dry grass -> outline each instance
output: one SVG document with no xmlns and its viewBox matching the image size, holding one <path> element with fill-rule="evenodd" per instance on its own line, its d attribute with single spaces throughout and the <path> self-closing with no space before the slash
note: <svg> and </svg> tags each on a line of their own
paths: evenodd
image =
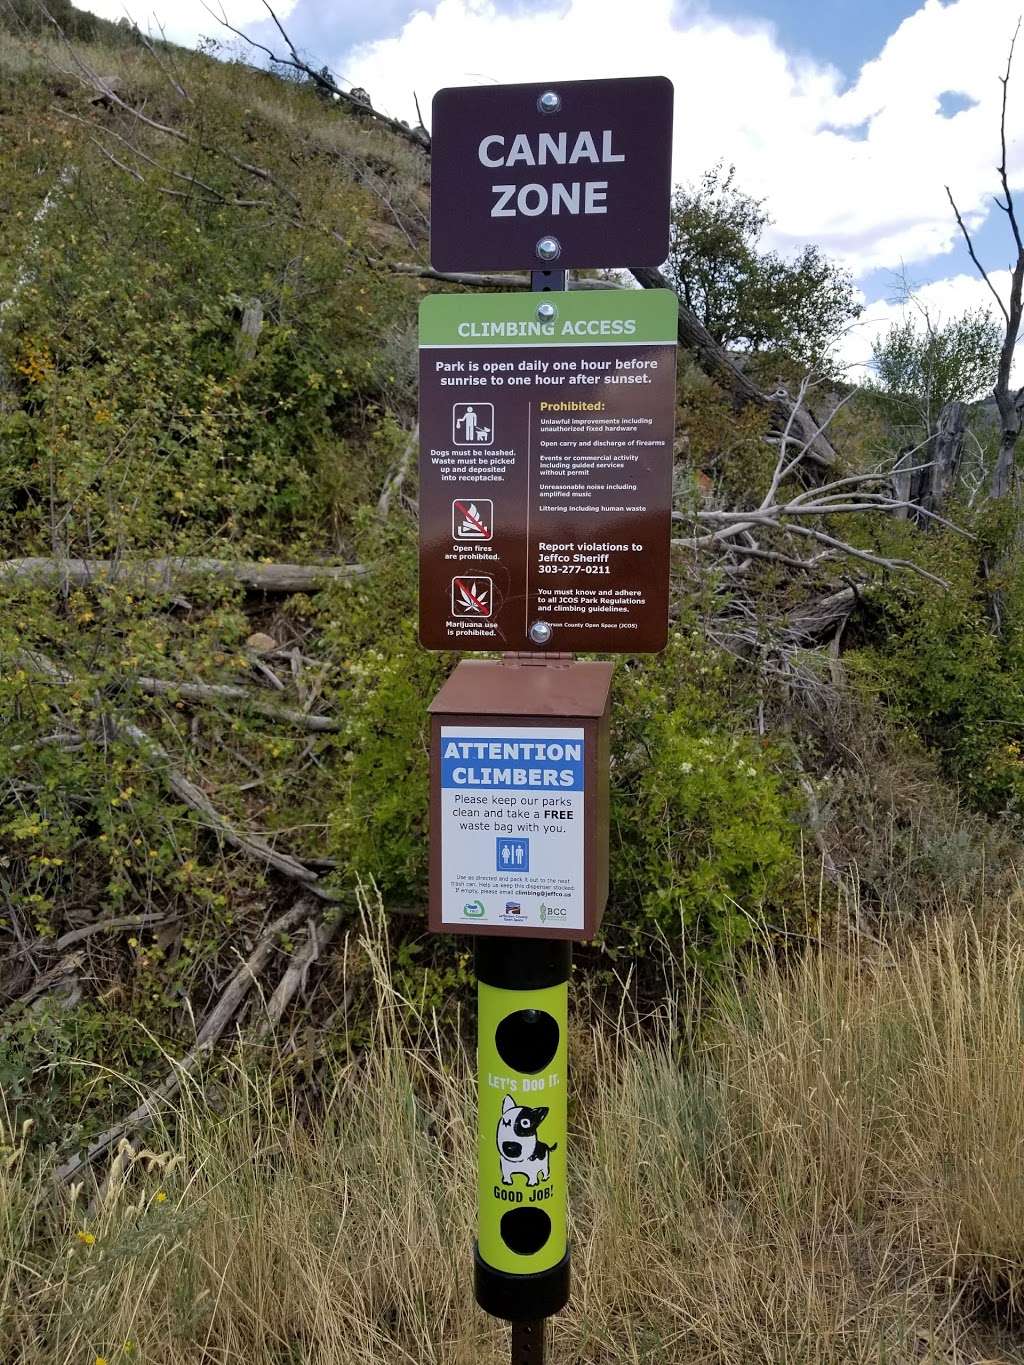
<svg viewBox="0 0 1024 1365">
<path fill-rule="evenodd" d="M 866 963 L 819 951 L 786 972 L 760 966 L 718 1000 L 697 1042 L 686 1042 L 693 1020 L 601 1023 L 594 1008 L 574 1031 L 575 1294 L 553 1335 L 555 1362 L 726 1363 L 967 1362 L 1024 1360 L 1021 1308 L 1024 1285 L 1024 1035 L 1024 935 L 1009 921 L 983 938 L 968 924 L 946 918 L 906 952 Z M 505 1329 L 480 1315 L 471 1302 L 468 1243 L 474 1180 L 470 1059 L 394 997 L 382 935 L 371 931 L 364 944 L 376 981 L 376 1015 L 358 1059 L 333 1066 L 320 1118 L 301 1120 L 287 1085 L 241 1064 L 220 1084 L 188 1093 L 151 1156 L 119 1156 L 100 1190 L 56 1197 L 45 1173 L 14 1145 L 0 1162 L 0 1359 L 6 1362 L 190 1362 L 487 1365 L 508 1359 Z"/>
</svg>

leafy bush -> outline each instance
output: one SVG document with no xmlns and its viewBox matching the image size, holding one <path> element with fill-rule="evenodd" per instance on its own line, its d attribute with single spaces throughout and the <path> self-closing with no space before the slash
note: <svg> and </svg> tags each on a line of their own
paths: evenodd
<svg viewBox="0 0 1024 1365">
<path fill-rule="evenodd" d="M 615 922 L 636 945 L 651 931 L 661 931 L 670 943 L 688 946 L 705 962 L 714 963 L 751 936 L 752 927 L 769 908 L 782 914 L 797 877 L 799 836 L 794 802 L 779 772 L 780 754 L 745 732 L 744 697 L 728 662 L 694 628 L 675 631 L 664 654 L 619 671 L 613 750 L 613 901 Z"/>
<path fill-rule="evenodd" d="M 336 658 L 344 683 L 345 728 L 338 741 L 344 755 L 336 803 L 329 816 L 330 839 L 350 877 L 374 880 L 387 900 L 420 906 L 425 905 L 427 878 L 427 823 L 429 736 L 426 706 L 450 670 L 451 658 L 426 652 L 417 641 L 415 619 L 415 543 L 409 527 L 404 524 L 383 534 L 375 527 L 377 547 L 372 580 L 345 590 L 345 612 L 324 614 L 323 645 Z"/>
<path fill-rule="evenodd" d="M 915 545 L 917 557 L 951 584 L 947 591 L 903 577 L 867 592 L 862 645 L 847 656 L 853 671 L 940 755 L 947 775 L 957 782 L 972 806 L 990 815 L 1009 813 L 1019 816 L 1024 806 L 1024 561 L 1005 552 L 1009 530 L 1000 511 L 979 526 L 981 545 L 950 534 L 922 536 Z M 1002 567 L 985 581 L 978 565 L 983 558 Z M 998 600 L 1002 629 L 993 629 L 993 613 Z"/>
<path fill-rule="evenodd" d="M 677 188 L 673 198 L 668 273 L 687 303 L 719 344 L 753 353 L 774 350 L 804 365 L 821 365 L 831 343 L 859 312 L 850 275 L 825 257 L 818 247 L 807 244 L 792 261 L 761 247 L 760 241 L 771 220 L 762 201 L 745 194 L 736 184 L 736 169 L 720 162 L 704 174 L 696 185 Z"/>
</svg>

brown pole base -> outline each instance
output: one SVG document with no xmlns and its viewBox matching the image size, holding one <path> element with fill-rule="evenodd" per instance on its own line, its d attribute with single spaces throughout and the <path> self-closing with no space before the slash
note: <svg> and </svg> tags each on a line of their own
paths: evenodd
<svg viewBox="0 0 1024 1365">
<path fill-rule="evenodd" d="M 510 1365 L 544 1365 L 545 1359 L 546 1329 L 546 1319 L 512 1323 L 511 1334 L 511 1350 Z"/>
</svg>

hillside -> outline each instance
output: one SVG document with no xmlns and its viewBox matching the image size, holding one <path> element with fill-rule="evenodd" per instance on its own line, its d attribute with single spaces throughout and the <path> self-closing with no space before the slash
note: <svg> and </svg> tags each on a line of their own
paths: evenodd
<svg viewBox="0 0 1024 1365">
<path fill-rule="evenodd" d="M 143 40 L 130 29 L 55 11 L 61 34 L 28 3 L 0 6 L 0 1125 L 5 1359 L 31 1360 L 138 1359 L 498 1360 L 463 1297 L 417 1275 L 460 1254 L 465 1192 L 428 1114 L 465 1146 L 471 979 L 464 945 L 426 937 L 426 703 L 455 662 L 416 642 L 416 312 L 424 292 L 463 287 L 426 271 L 430 156 L 417 137 L 301 80 Z M 612 897 L 602 940 L 580 952 L 578 1141 L 594 1160 L 581 1182 L 579 1229 L 596 1298 L 565 1326 L 566 1360 L 817 1361 L 1021 1359 L 1016 1169 L 1018 1024 L 1001 1006 L 1019 990 L 1021 801 L 1024 796 L 1024 574 L 1009 515 L 954 488 L 942 525 L 891 503 L 813 510 L 838 480 L 873 489 L 902 442 L 881 404 L 828 378 L 797 411 L 808 432 L 843 398 L 829 426 L 807 442 L 834 462 L 780 471 L 775 387 L 796 396 L 801 381 L 784 355 L 726 364 L 698 340 L 680 354 L 672 636 L 663 655 L 620 660 L 614 691 Z M 351 1256 L 337 1259 L 339 1181 L 364 1190 L 401 1145 L 408 1150 L 379 1200 L 353 1206 Z M 607 1189 L 599 1172 L 618 1145 L 638 1172 L 660 1169 L 667 1215 L 653 1218 L 631 1184 Z M 783 512 L 737 555 L 711 535 L 772 492 Z M 257 1151 L 268 1181 L 222 1193 Z M 325 1152 L 350 1144 L 375 1156 L 340 1171 Z M 662 1314 L 629 1280 L 646 1258 Z M 785 1054 L 791 1086 L 772 1100 L 773 1057 Z M 317 1191 L 302 1227 L 288 1221 L 299 1189 Z M 350 1296 L 345 1338 L 323 1305 Z M 237 1270 L 229 1227 L 253 1231 Z M 364 1275 L 381 1226 L 391 1227 L 381 1263 Z M 49 1199 L 51 1174 L 84 1193 Z M 149 1334 L 136 1312 L 140 1294 L 154 1306 Z M 607 1228 L 641 1230 L 609 1249 Z M 959 1009 L 963 1032 L 932 1031 Z"/>
<path fill-rule="evenodd" d="M 424 150 L 357 107 L 325 99 L 314 85 L 150 43 L 110 25 L 89 41 L 27 33 L 14 22 L 3 60 L 2 379 L 3 676 L 6 875 L 12 955 L 3 986 L 15 1020 L 31 1005 L 30 1037 L 11 1024 L 10 1057 L 20 1078 L 68 1031 L 130 1073 L 146 1075 L 212 1011 L 229 965 L 271 935 L 266 990 L 285 969 L 280 942 L 311 956 L 304 1013 L 329 1014 L 339 999 L 324 941 L 351 925 L 356 889 L 372 882 L 410 934 L 401 953 L 412 993 L 440 1003 L 466 972 L 461 955 L 421 938 L 425 875 L 424 705 L 452 663 L 415 643 L 415 312 L 423 291 L 446 287 L 409 274 L 426 249 L 428 163 Z M 985 882 L 995 891 L 1016 854 L 1012 824 L 978 817 L 1014 808 L 1022 765 L 1012 742 L 1022 709 L 1013 651 L 993 647 L 971 540 L 864 512 L 826 523 L 862 559 L 824 554 L 815 572 L 787 573 L 785 537 L 736 579 L 732 561 L 679 553 L 669 650 L 620 665 L 616 695 L 614 881 L 609 930 L 594 963 L 648 956 L 651 933 L 711 966 L 767 927 L 803 934 L 844 915 L 850 877 L 881 933 Z M 752 402 L 742 409 L 684 351 L 678 412 L 680 516 L 747 506 L 771 473 L 770 414 Z M 102 1085 L 50 1075 L 62 1102 L 29 1086 L 19 1098 L 61 1145 L 99 1126 Z M 830 480 L 869 466 L 887 439 L 881 417 L 855 394 L 828 430 L 841 461 Z M 914 563 L 933 578 L 871 564 Z"/>
</svg>

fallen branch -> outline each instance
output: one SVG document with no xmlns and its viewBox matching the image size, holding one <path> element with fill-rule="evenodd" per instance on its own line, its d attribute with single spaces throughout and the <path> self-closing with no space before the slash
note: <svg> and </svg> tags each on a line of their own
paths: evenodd
<svg viewBox="0 0 1024 1365">
<path fill-rule="evenodd" d="M 419 428 L 417 423 L 411 431 L 396 468 L 386 481 L 378 500 L 377 515 L 380 520 L 387 520 L 392 499 L 400 492 L 418 447 Z"/>
<path fill-rule="evenodd" d="M 703 508 L 671 514 L 674 522 L 690 523 L 695 534 L 671 540 L 674 548 L 698 552 L 713 551 L 719 555 L 718 568 L 733 577 L 746 573 L 756 559 L 772 561 L 803 571 L 815 570 L 827 561 L 845 557 L 866 562 L 884 570 L 907 570 L 945 589 L 949 583 L 910 560 L 880 555 L 807 524 L 805 520 L 862 514 L 898 515 L 913 504 L 893 492 L 899 472 L 884 468 L 840 477 L 785 497 L 779 494 L 783 484 L 792 477 L 814 440 L 820 438 L 846 400 L 840 401 L 822 424 L 808 425 L 803 403 L 810 381 L 805 377 L 779 438 L 775 467 L 765 493 L 754 507 L 745 509 Z M 764 544 L 756 537 L 766 535 L 805 538 L 827 547 L 806 559 L 780 550 L 776 544 Z M 958 532 L 962 529 L 936 516 L 943 524 Z"/>
<path fill-rule="evenodd" d="M 313 715 L 290 706 L 280 706 L 275 702 L 265 702 L 248 689 L 228 682 L 177 682 L 164 678 L 134 677 L 129 681 L 148 696 L 174 696 L 190 702 L 237 702 L 259 715 L 321 733 L 341 730 L 341 722 L 324 715 Z M 56 666 L 50 659 L 32 650 L 17 650 L 14 659 L 34 673 L 41 673 L 62 687 L 89 687 L 89 681 Z M 46 743 L 60 743 L 65 748 L 82 743 L 81 733 L 46 736 Z M 283 692 L 284 686 L 277 674 L 261 665 Z"/>
<path fill-rule="evenodd" d="M 308 922 L 306 942 L 300 950 L 294 953 L 266 1008 L 266 1017 L 258 1032 L 258 1036 L 263 1036 L 278 1025 L 298 991 L 305 988 L 309 972 L 324 950 L 337 935 L 343 921 L 339 912 L 327 918 L 318 920 L 314 915 Z"/>
<path fill-rule="evenodd" d="M 67 932 L 51 944 L 43 942 L 38 947 L 48 951 L 62 951 L 89 938 L 102 933 L 115 932 L 135 928 L 152 928 L 170 923 L 179 916 L 156 913 L 141 913 L 102 920 Z"/>
<path fill-rule="evenodd" d="M 846 622 L 856 605 L 858 598 L 857 590 L 852 587 L 847 587 L 792 612 L 784 624 L 784 633 L 791 642 L 799 644 L 820 639 L 826 634 L 833 633 Z"/>
<path fill-rule="evenodd" d="M 237 830 L 216 808 L 201 789 L 173 766 L 167 750 L 138 726 L 124 718 L 115 716 L 110 718 L 114 732 L 129 739 L 160 766 L 167 785 L 182 803 L 199 813 L 224 841 L 265 866 L 271 867 L 286 876 L 303 884 L 320 899 L 334 901 L 339 898 L 321 886 L 318 875 L 291 855 L 279 852 L 262 836 Z"/>
<path fill-rule="evenodd" d="M 530 290 L 531 282 L 529 275 L 467 272 L 443 272 L 415 263 L 391 263 L 371 262 L 379 269 L 433 281 L 456 284 L 466 287 L 493 290 L 505 289 L 518 290 Z M 618 282 L 598 279 L 573 277 L 568 282 L 568 289 L 574 291 L 623 289 L 630 287 Z"/>
<path fill-rule="evenodd" d="M 299 205 L 297 197 L 288 185 L 278 180 L 269 168 L 253 164 L 220 144 L 204 141 L 202 137 L 196 138 L 176 127 L 156 120 L 139 107 L 128 103 L 121 98 L 113 81 L 100 75 L 72 45 L 58 22 L 43 8 L 42 12 L 52 27 L 59 41 L 70 57 L 78 78 L 94 95 L 97 99 L 109 107 L 119 109 L 142 125 L 185 146 L 224 158 L 237 169 L 280 191 L 295 206 Z"/>
<path fill-rule="evenodd" d="M 13 1011 L 26 1008 L 35 1000 L 63 984 L 70 984 L 74 999 L 68 1002 L 69 1007 L 82 998 L 77 973 L 84 961 L 84 952 L 78 951 L 65 957 L 53 967 L 39 976 L 24 993 L 9 1001 L 7 1009 Z"/>
<path fill-rule="evenodd" d="M 230 24 L 222 6 L 215 16 L 223 26 L 257 51 L 264 53 L 274 65 L 289 67 L 304 74 L 314 85 L 352 110 L 383 125 L 421 150 L 429 153 L 432 140 L 424 127 L 412 128 L 400 121 L 377 111 L 366 101 L 338 85 L 327 69 L 317 70 L 302 60 L 290 37 L 271 6 L 264 0 L 264 5 L 271 19 L 289 50 L 289 57 L 284 57 Z"/>
<path fill-rule="evenodd" d="M 341 727 L 341 723 L 329 717 L 311 714 L 294 708 L 284 707 L 263 700 L 253 695 L 250 689 L 232 684 L 201 684 L 178 682 L 143 676 L 132 680 L 133 684 L 148 695 L 168 695 L 189 701 L 238 703 L 246 708 L 271 719 L 317 732 L 337 732 Z"/>
<path fill-rule="evenodd" d="M 341 723 L 331 718 L 265 701 L 243 686 L 228 684 L 199 684 L 139 676 L 129 682 L 145 694 L 177 697 L 191 701 L 222 701 L 240 704 L 271 719 L 317 732 L 338 732 Z M 57 667 L 52 661 L 32 650 L 20 650 L 14 654 L 15 661 L 30 671 L 44 675 L 52 682 L 65 686 L 89 687 L 89 681 Z M 59 743 L 64 747 L 80 744 L 83 738 L 77 733 L 45 737 L 48 743 Z M 282 691 L 283 685 L 270 670 L 266 670 Z"/>
<path fill-rule="evenodd" d="M 316 871 L 290 855 L 279 852 L 261 835 L 239 831 L 220 813 L 202 790 L 174 766 L 166 749 L 136 724 L 115 713 L 107 713 L 106 720 L 111 733 L 128 739 L 159 766 L 168 787 L 181 802 L 204 817 L 210 827 L 226 842 L 264 866 L 270 866 L 283 875 L 299 882 L 312 894 L 324 901 L 336 903 L 346 899 L 324 887 Z M 15 656 L 21 665 L 61 685 L 72 685 L 76 680 L 74 676 L 37 651 L 21 650 Z"/>
<path fill-rule="evenodd" d="M 175 1096 L 185 1080 L 212 1049 L 243 1004 L 249 992 L 267 965 L 280 937 L 311 912 L 312 906 L 309 897 L 303 896 L 290 910 L 273 922 L 244 963 L 237 969 L 198 1033 L 195 1044 L 181 1060 L 174 1063 L 171 1072 L 152 1094 L 127 1116 L 98 1136 L 83 1153 L 77 1154 L 57 1168 L 56 1175 L 61 1182 L 69 1182 L 133 1130 L 148 1127 L 152 1122 L 159 1106 Z"/>
<path fill-rule="evenodd" d="M 50 583 L 62 587 L 85 587 L 98 583 L 129 584 L 132 588 L 161 591 L 184 579 L 207 576 L 239 584 L 253 590 L 271 593 L 302 593 L 363 576 L 369 571 L 361 564 L 333 565 L 307 565 L 224 560 L 195 557 L 173 557 L 134 561 L 95 559 L 33 558 L 0 561 L 0 580 Z"/>
</svg>

